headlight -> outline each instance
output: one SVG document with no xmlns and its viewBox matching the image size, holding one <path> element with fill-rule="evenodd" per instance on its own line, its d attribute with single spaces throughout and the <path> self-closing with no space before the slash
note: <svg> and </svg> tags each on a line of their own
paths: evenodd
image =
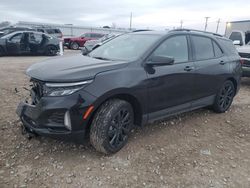
<svg viewBox="0 0 250 188">
<path fill-rule="evenodd" d="M 44 95 L 47 96 L 62 96 L 69 95 L 81 89 L 87 84 L 91 83 L 94 80 L 86 80 L 86 81 L 70 83 L 46 83 L 44 89 Z"/>
</svg>

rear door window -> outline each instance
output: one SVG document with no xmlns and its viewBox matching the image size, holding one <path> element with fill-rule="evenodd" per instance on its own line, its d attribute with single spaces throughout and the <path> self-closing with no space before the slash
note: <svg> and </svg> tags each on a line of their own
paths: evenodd
<svg viewBox="0 0 250 188">
<path fill-rule="evenodd" d="M 228 54 L 237 55 L 238 55 L 238 53 L 235 46 L 234 46 L 232 41 L 230 40 L 222 39 L 218 39 L 219 43 L 224 47 Z"/>
<path fill-rule="evenodd" d="M 194 47 L 195 56 L 196 60 L 204 60 L 212 58 L 214 58 L 214 52 L 213 48 L 212 41 L 210 38 L 199 36 L 192 36 L 192 40 Z"/>
<path fill-rule="evenodd" d="M 160 56 L 165 56 L 172 57 L 175 59 L 175 63 L 186 62 L 187 62 L 189 58 L 188 53 L 188 46 L 187 39 L 185 35 L 178 35 L 180 36 L 176 36 L 166 39 L 153 53 L 153 55 Z"/>
</svg>

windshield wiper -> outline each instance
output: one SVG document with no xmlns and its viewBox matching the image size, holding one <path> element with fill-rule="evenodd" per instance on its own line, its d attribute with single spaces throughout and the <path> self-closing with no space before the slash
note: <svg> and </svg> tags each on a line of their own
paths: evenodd
<svg viewBox="0 0 250 188">
<path fill-rule="evenodd" d="M 103 60 L 112 60 L 107 58 L 101 57 L 100 57 L 96 56 L 98 57 L 92 56 L 92 58 Z"/>
</svg>

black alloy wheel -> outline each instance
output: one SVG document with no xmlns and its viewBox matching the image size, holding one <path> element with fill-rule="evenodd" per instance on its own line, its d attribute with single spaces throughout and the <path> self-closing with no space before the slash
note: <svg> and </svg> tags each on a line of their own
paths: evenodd
<svg viewBox="0 0 250 188">
<path fill-rule="evenodd" d="M 225 82 L 224 83 L 216 97 L 214 105 L 214 110 L 219 113 L 222 113 L 228 110 L 230 107 L 233 101 L 233 99 L 235 95 L 235 88 L 233 83 L 231 83 L 233 82 L 229 80 Z"/>
<path fill-rule="evenodd" d="M 90 126 L 90 141 L 97 151 L 108 154 L 114 153 L 118 151 L 127 143 L 129 135 L 134 123 L 134 114 L 132 106 L 126 101 L 118 99 L 111 99 L 102 104 L 99 108 L 95 114 L 92 122 Z"/>
<path fill-rule="evenodd" d="M 132 122 L 131 115 L 127 109 L 125 108 L 121 108 L 113 118 L 111 121 L 110 126 L 108 131 L 109 141 L 111 147 L 116 148 L 121 146 L 128 138 L 128 134 L 130 130 L 131 120 Z"/>
</svg>

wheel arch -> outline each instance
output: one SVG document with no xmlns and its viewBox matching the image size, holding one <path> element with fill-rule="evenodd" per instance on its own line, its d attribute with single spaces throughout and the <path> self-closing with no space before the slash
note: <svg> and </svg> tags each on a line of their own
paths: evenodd
<svg viewBox="0 0 250 188">
<path fill-rule="evenodd" d="M 132 106 L 134 113 L 134 124 L 140 126 L 142 122 L 142 108 L 141 104 L 137 98 L 133 95 L 129 93 L 114 93 L 116 94 L 100 97 L 102 99 L 96 102 L 95 102 L 94 106 L 95 106 L 94 110 L 91 114 L 87 123 L 88 127 L 89 130 L 89 126 L 90 127 L 94 117 L 101 105 L 107 101 L 113 99 L 119 99 L 123 100 L 127 102 Z"/>
<path fill-rule="evenodd" d="M 235 78 L 231 77 L 230 76 L 227 80 L 231 81 L 233 83 L 235 91 L 235 95 L 237 92 L 238 88 L 238 84 Z"/>
</svg>

